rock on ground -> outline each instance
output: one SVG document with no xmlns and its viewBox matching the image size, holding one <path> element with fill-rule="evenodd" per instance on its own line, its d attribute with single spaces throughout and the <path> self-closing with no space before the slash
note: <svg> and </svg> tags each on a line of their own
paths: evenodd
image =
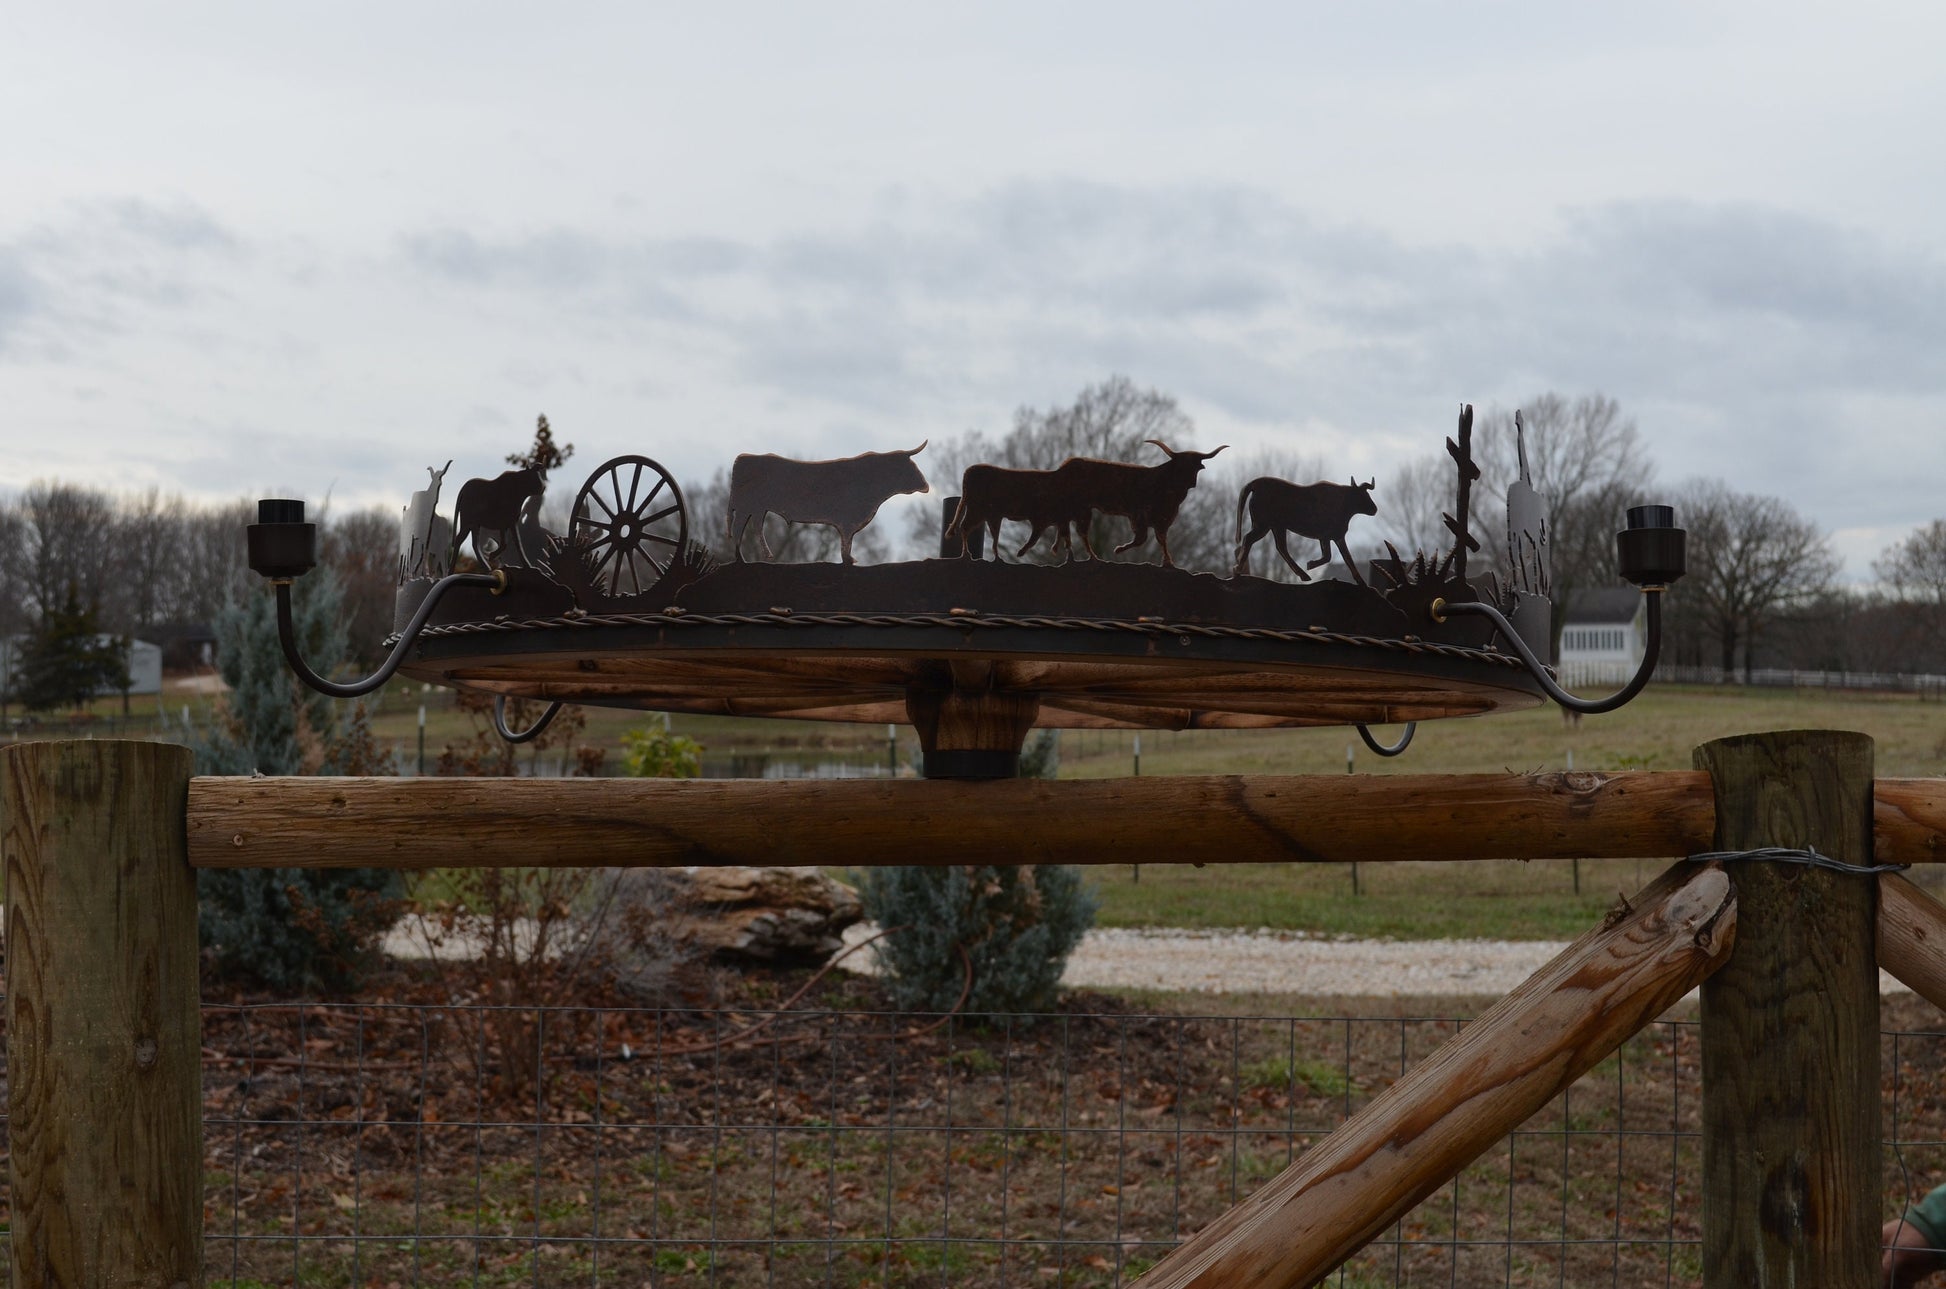
<svg viewBox="0 0 1946 1289">
<path fill-rule="evenodd" d="M 752 961 L 826 960 L 843 946 L 845 931 L 863 918 L 862 905 L 855 891 L 815 867 L 694 867 L 672 870 L 683 878 L 678 897 L 686 908 L 684 930 L 688 943 L 705 952 Z"/>
</svg>

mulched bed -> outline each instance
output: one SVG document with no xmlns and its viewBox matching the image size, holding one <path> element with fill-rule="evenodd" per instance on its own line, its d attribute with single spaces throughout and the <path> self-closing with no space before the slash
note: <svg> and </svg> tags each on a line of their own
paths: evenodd
<svg viewBox="0 0 1946 1289">
<path fill-rule="evenodd" d="M 723 1040 L 758 1023 L 804 979 L 800 972 L 699 976 L 684 999 L 658 1010 L 611 995 L 571 1009 L 447 1008 L 435 976 L 400 969 L 357 998 L 304 1004 L 213 996 L 205 1004 L 205 1127 L 210 1285 L 1104 1286 L 1129 1283 L 1172 1244 L 1222 1213 L 1457 1031 L 1452 999 L 1419 1013 L 1317 1018 L 1155 1016 L 1107 994 L 1068 994 L 1048 1016 L 951 1020 L 915 1036 L 933 1018 L 893 1015 L 876 981 L 836 975 L 744 1042 Z M 1339 1282 L 1348 1286 L 1699 1283 L 1698 1032 L 1689 1020 L 1654 1025 L 1350 1263 Z M 1888 1200 L 1946 1182 L 1946 1022 L 1925 1003 L 1888 998 L 1884 1017 L 1885 1039 Z"/>
</svg>

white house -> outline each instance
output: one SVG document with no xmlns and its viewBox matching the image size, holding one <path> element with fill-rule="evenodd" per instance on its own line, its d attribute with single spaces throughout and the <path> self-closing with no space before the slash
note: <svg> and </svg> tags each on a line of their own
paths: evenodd
<svg viewBox="0 0 1946 1289">
<path fill-rule="evenodd" d="M 161 646 L 138 639 L 130 639 L 127 663 L 131 682 L 128 692 L 132 695 L 155 695 L 161 693 L 163 673 Z"/>
<path fill-rule="evenodd" d="M 1562 683 L 1568 687 L 1624 685 L 1634 675 L 1646 652 L 1646 597 L 1632 587 L 1619 587 L 1577 592 L 1569 602 L 1561 635 L 1558 667 Z"/>
</svg>

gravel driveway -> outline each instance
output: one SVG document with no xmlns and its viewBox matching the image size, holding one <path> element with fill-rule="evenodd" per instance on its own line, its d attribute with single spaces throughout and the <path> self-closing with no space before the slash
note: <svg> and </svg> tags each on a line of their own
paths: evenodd
<svg viewBox="0 0 1946 1289">
<path fill-rule="evenodd" d="M 1069 961 L 1063 979 L 1064 986 L 1251 993 L 1291 993 L 1322 996 L 1496 996 L 1508 991 L 1566 946 L 1561 942 L 1465 940 L 1398 941 L 1319 937 L 1294 932 L 1100 929 L 1089 932 Z M 1906 992 L 1906 987 L 1881 972 L 1881 992 Z M 865 938 L 872 929 L 860 925 L 847 934 L 848 943 Z M 848 960 L 846 966 L 872 954 L 866 950 Z"/>
</svg>

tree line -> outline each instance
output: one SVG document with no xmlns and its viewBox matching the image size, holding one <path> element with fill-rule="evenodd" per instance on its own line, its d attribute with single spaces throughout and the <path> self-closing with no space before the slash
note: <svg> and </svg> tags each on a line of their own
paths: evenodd
<svg viewBox="0 0 1946 1289">
<path fill-rule="evenodd" d="M 159 492 L 120 493 L 59 481 L 38 481 L 0 503 L 0 638 L 31 637 L 65 613 L 84 615 L 92 631 L 119 637 L 167 639 L 189 627 L 206 629 L 226 604 L 255 589 L 245 561 L 244 528 L 256 518 L 253 500 L 211 505 Z M 327 505 L 321 528 L 321 557 L 343 584 L 355 652 L 369 657 L 390 630 L 398 515 L 382 508 L 333 514 Z"/>
<path fill-rule="evenodd" d="M 1946 673 L 1946 522 L 1938 519 L 1881 553 L 1871 587 L 1845 586 L 1831 538 L 1787 499 L 1741 492 L 1718 478 L 1661 484 L 1637 424 L 1611 396 L 1543 393 L 1522 404 L 1527 469 L 1551 508 L 1551 560 L 1556 634 L 1577 593 L 1615 585 L 1613 536 L 1630 504 L 1670 501 L 1689 534 L 1690 572 L 1670 593 L 1665 657 L 1678 664 Z M 52 480 L 0 500 L 0 640 L 54 633 L 169 639 L 215 620 L 225 605 L 262 591 L 245 567 L 244 527 L 255 518 L 253 502 L 206 505 L 158 492 L 120 493 Z M 1085 388 L 1070 403 L 1017 409 L 1006 428 L 936 438 L 923 465 L 934 491 L 900 526 L 885 515 L 861 536 L 857 555 L 863 562 L 936 554 L 944 521 L 937 499 L 953 493 L 963 468 L 977 461 L 1045 470 L 1072 455 L 1147 462 L 1155 439 L 1178 449 L 1203 447 L 1195 421 L 1171 396 L 1118 376 Z M 349 660 L 374 664 L 391 629 L 400 515 L 393 509 L 337 510 L 321 506 L 321 560 L 341 595 Z M 1345 473 L 1311 455 L 1233 450 L 1211 460 L 1170 535 L 1179 565 L 1226 573 L 1233 564 L 1236 498 L 1246 480 L 1267 474 L 1303 482 Z M 1377 515 L 1352 530 L 1358 551 L 1442 549 L 1455 483 L 1451 460 L 1438 451 L 1378 473 Z M 1487 551 L 1499 549 L 1505 490 L 1519 472 L 1512 412 L 1488 411 L 1475 428 L 1475 456 L 1483 471 L 1470 526 Z M 684 486 L 691 535 L 726 560 L 727 470 Z M 828 528 L 784 524 L 771 518 L 771 544 L 783 560 L 835 560 L 836 537 Z M 1125 521 L 1097 516 L 1094 547 L 1106 551 L 1127 537 Z M 573 445 L 555 445 L 544 421 L 536 445 L 559 467 Z M 550 527 L 566 526 L 558 498 L 547 508 Z M 1125 558 L 1158 559 L 1153 543 Z M 1280 560 L 1257 571 L 1289 578 Z M 1045 543 L 1025 558 L 1048 559 Z"/>
</svg>

